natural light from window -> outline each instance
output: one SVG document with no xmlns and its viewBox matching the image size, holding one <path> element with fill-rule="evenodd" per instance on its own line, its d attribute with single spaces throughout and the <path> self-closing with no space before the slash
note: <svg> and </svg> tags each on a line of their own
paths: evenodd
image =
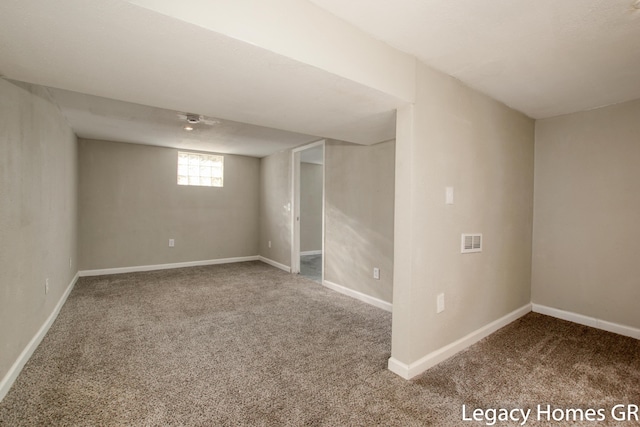
<svg viewBox="0 0 640 427">
<path fill-rule="evenodd" d="M 178 152 L 177 181 L 178 185 L 200 186 L 223 187 L 223 175 L 224 157 L 219 155 L 215 155 L 185 152 Z"/>
</svg>

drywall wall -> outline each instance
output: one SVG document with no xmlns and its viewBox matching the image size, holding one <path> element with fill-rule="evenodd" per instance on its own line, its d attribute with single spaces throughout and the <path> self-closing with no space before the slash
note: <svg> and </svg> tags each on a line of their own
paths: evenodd
<svg viewBox="0 0 640 427">
<path fill-rule="evenodd" d="M 536 121 L 534 224 L 532 288 L 532 302 L 539 304 L 623 325 L 640 328 L 640 318 L 638 304 L 640 297 L 638 252 L 640 207 L 640 100 L 588 111 Z"/>
<path fill-rule="evenodd" d="M 394 141 L 386 142 L 370 146 L 363 146 L 336 141 L 328 141 L 325 150 L 326 197 L 325 206 L 325 280 L 335 283 L 387 302 L 392 302 L 393 277 L 394 231 Z M 373 267 L 380 268 L 380 280 L 373 279 Z"/>
<path fill-rule="evenodd" d="M 50 316 L 72 282 L 77 271 L 77 154 L 76 138 L 47 91 L 40 87 L 0 80 L 0 239 L 3 243 L 0 247 L 0 383 L 32 339 Z M 49 290 L 45 295 L 45 280 L 49 278 Z"/>
<path fill-rule="evenodd" d="M 300 252 L 317 251 L 322 250 L 322 219 L 323 181 L 323 165 L 302 162 L 300 166 Z"/>
<path fill-rule="evenodd" d="M 80 270 L 87 270 L 150 265 L 251 256 L 257 255 L 259 184 L 259 159 L 229 155 L 224 155 L 224 187 L 177 186 L 177 150 L 152 146 L 79 139 L 79 225 Z M 175 239 L 175 247 L 168 247 L 169 239 Z"/>
<path fill-rule="evenodd" d="M 285 150 L 260 159 L 260 207 L 259 212 L 260 224 L 259 255 L 287 267 L 291 265 L 291 150 Z"/>
<path fill-rule="evenodd" d="M 392 359 L 406 365 L 412 365 L 448 345 L 506 315 L 530 302 L 534 143 L 534 121 L 452 78 L 418 63 L 416 104 L 398 110 L 396 149 L 395 234 Z M 461 233 L 484 234 L 484 247 L 482 253 L 460 254 Z M 454 187 L 454 205 L 445 205 L 445 189 L 448 185 Z M 437 295 L 445 294 L 445 311 L 436 314 Z"/>
</svg>

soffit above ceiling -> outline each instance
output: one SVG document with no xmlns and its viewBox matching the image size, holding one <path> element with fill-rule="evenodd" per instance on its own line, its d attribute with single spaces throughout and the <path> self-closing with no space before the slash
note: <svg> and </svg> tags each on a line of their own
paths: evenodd
<svg viewBox="0 0 640 427">
<path fill-rule="evenodd" d="M 415 56 L 427 64 L 459 79 L 474 88 L 534 118 L 543 118 L 585 110 L 640 98 L 640 1 L 635 0 L 492 0 L 310 0 L 380 40 Z"/>
<path fill-rule="evenodd" d="M 120 0 L 104 0 L 89 3 L 84 0 L 3 0 L 0 4 L 0 73 L 6 78 L 99 97 L 179 112 L 189 112 L 211 117 L 318 137 L 325 137 L 365 144 L 375 143 L 395 137 L 395 108 L 404 102 L 395 97 L 315 67 L 218 33 Z M 102 128 L 111 127 L 116 117 L 106 117 Z M 89 106 L 96 121 L 101 106 Z M 116 131 L 110 139 L 122 139 Z M 82 134 L 91 135 L 90 129 L 82 129 Z M 260 156 L 261 152 L 248 153 L 244 154 Z"/>
<path fill-rule="evenodd" d="M 543 118 L 640 98 L 640 10 L 632 6 L 634 0 L 539 0 L 532 5 L 518 0 L 400 0 L 393 2 L 378 0 L 311 0 L 364 31 L 352 31 L 337 19 L 333 22 L 317 10 L 307 10 L 305 0 L 272 0 L 281 6 L 304 5 L 296 17 L 323 24 L 309 29 L 355 40 L 348 49 L 336 49 L 337 57 L 321 59 L 337 65 L 334 74 L 304 62 L 234 38 L 188 21 L 194 16 L 173 17 L 121 0 L 104 0 L 88 3 L 84 0 L 5 0 L 0 3 L 0 75 L 12 79 L 91 95 L 98 98 L 75 99 L 63 108 L 77 132 L 88 137 L 145 142 L 142 129 L 126 118 L 99 112 L 110 99 L 134 104 L 119 107 L 137 117 L 189 112 L 237 123 L 217 135 L 223 140 L 233 135 L 248 146 L 225 142 L 215 151 L 262 156 L 268 147 L 295 146 L 322 137 L 369 144 L 395 138 L 395 108 L 407 102 L 412 82 L 409 55 L 399 55 L 366 40 L 366 32 L 532 117 Z M 366 76 L 366 64 L 384 62 L 380 58 L 396 58 L 385 62 L 399 63 L 380 74 L 372 73 L 372 85 L 356 83 L 357 76 Z M 201 130 L 173 145 L 209 144 L 216 136 Z M 342 56 L 368 57 L 358 62 L 359 69 L 347 69 L 353 63 Z M 381 80 L 386 75 L 406 83 L 395 86 Z M 236 17 L 251 0 L 244 0 L 233 10 Z M 185 5 L 211 5 L 208 0 L 189 0 Z M 269 29 L 268 25 L 249 35 L 254 39 Z M 240 123 L 262 126 L 241 132 Z M 291 16 L 279 9 L 283 26 Z M 257 129 L 265 134 L 265 142 L 257 143 Z M 284 46 L 304 52 L 306 44 Z M 165 138 L 179 139 L 171 127 Z M 293 135 L 279 135 L 275 129 L 290 131 Z M 88 111 L 81 111 L 74 102 L 81 102 Z M 219 8 L 230 4 L 211 0 Z M 140 113 L 142 106 L 151 106 L 147 113 Z M 320 42 L 317 38 L 308 43 L 316 47 Z M 230 30 L 242 29 L 243 21 Z M 150 131 L 158 142 L 163 137 Z M 162 114 L 154 109 L 170 110 Z"/>
</svg>

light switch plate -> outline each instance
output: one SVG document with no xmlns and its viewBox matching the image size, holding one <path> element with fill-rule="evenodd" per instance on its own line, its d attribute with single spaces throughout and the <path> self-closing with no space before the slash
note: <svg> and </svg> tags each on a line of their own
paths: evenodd
<svg viewBox="0 0 640 427">
<path fill-rule="evenodd" d="M 454 203 L 454 188 L 452 187 L 446 187 L 445 190 L 445 203 L 448 205 L 453 205 Z"/>
<path fill-rule="evenodd" d="M 445 297 L 444 293 L 440 293 L 442 294 L 438 294 L 437 299 L 437 313 L 440 313 L 444 311 L 445 309 Z"/>
</svg>

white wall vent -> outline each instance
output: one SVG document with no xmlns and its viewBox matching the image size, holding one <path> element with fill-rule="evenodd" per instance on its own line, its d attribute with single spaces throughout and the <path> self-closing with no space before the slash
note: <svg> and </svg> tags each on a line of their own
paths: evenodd
<svg viewBox="0 0 640 427">
<path fill-rule="evenodd" d="M 476 234 L 462 234 L 461 241 L 461 253 L 465 253 L 482 252 L 482 234 L 474 233 Z"/>
</svg>

